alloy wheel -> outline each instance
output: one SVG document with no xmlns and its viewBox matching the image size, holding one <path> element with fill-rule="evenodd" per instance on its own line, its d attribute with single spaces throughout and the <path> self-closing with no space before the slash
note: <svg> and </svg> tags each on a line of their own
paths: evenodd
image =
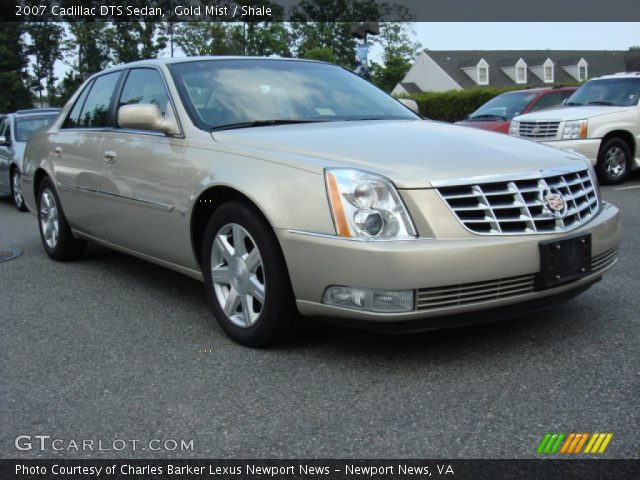
<svg viewBox="0 0 640 480">
<path fill-rule="evenodd" d="M 21 185 L 20 180 L 20 172 L 16 169 L 12 176 L 12 181 L 13 199 L 16 206 L 19 207 L 23 204 L 23 197 Z"/>
<path fill-rule="evenodd" d="M 59 224 L 58 211 L 54 196 L 51 190 L 45 188 L 42 192 L 40 200 L 40 206 L 39 215 L 43 236 L 46 243 L 49 248 L 54 249 L 58 243 L 59 235 Z"/>
<path fill-rule="evenodd" d="M 626 167 L 626 157 L 625 153 L 621 147 L 615 146 L 607 150 L 605 157 L 605 164 L 606 172 L 613 177 L 618 177 L 625 173 Z"/>
<path fill-rule="evenodd" d="M 249 328 L 257 323 L 263 310 L 265 300 L 266 282 L 262 257 L 256 243 L 247 230 L 238 224 L 231 223 L 223 226 L 216 234 L 211 253 L 211 276 L 216 298 L 225 314 L 234 325 L 244 328 Z"/>
</svg>

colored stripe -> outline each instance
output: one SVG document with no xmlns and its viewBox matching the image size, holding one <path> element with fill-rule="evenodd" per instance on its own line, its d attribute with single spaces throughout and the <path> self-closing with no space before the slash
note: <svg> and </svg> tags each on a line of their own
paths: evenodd
<svg viewBox="0 0 640 480">
<path fill-rule="evenodd" d="M 538 450 L 537 448 L 537 453 L 542 454 L 544 451 L 544 449 L 551 435 L 550 433 L 547 433 L 544 437 L 539 445 Z"/>
<path fill-rule="evenodd" d="M 605 434 L 600 434 L 599 433 L 598 438 L 592 448 L 592 453 L 597 453 L 598 450 L 602 442 L 606 436 Z"/>
<path fill-rule="evenodd" d="M 551 450 L 554 444 L 558 437 L 558 434 L 553 434 L 549 440 L 546 446 L 544 454 L 545 453 L 552 453 Z"/>
<path fill-rule="evenodd" d="M 612 438 L 612 433 L 610 433 L 606 435 L 605 439 L 600 447 L 598 453 L 602 454 L 604 452 Z"/>
<path fill-rule="evenodd" d="M 584 453 L 591 453 L 591 450 L 597 438 L 598 434 L 596 434 L 594 433 L 591 437 L 590 441 L 589 441 L 585 450 Z"/>
<path fill-rule="evenodd" d="M 551 452 L 549 453 L 556 453 L 561 444 L 562 440 L 566 437 L 565 436 L 564 434 L 559 434 L 557 440 L 551 449 Z"/>
<path fill-rule="evenodd" d="M 567 453 L 570 454 L 574 453 L 574 450 L 577 444 L 581 437 L 580 434 L 576 434 L 576 435 Z"/>
<path fill-rule="evenodd" d="M 574 453 L 578 454 L 579 453 L 581 452 L 582 448 L 586 441 L 589 436 L 589 434 L 587 433 L 583 433 L 581 439 L 578 444 Z"/>
<path fill-rule="evenodd" d="M 563 454 L 566 453 L 569 447 L 575 436 L 574 432 L 573 434 L 572 432 L 568 437 L 563 446 L 560 452 L 561 453 Z"/>
</svg>

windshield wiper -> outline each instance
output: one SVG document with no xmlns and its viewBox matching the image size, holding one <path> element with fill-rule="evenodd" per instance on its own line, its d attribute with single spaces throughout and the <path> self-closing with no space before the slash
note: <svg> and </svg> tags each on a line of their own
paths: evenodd
<svg viewBox="0 0 640 480">
<path fill-rule="evenodd" d="M 242 122 L 221 125 L 212 128 L 211 131 L 217 131 L 235 129 L 269 126 L 293 124 L 313 123 L 330 121 L 331 120 L 317 119 L 273 119 L 269 120 L 262 120 Z"/>
<path fill-rule="evenodd" d="M 613 104 L 612 102 L 604 101 L 591 101 L 586 103 L 588 104 L 586 105 L 597 105 L 612 106 Z"/>
<path fill-rule="evenodd" d="M 584 104 L 575 102 L 567 102 L 563 105 L 570 106 L 584 106 Z"/>
<path fill-rule="evenodd" d="M 468 120 L 472 120 L 484 118 L 497 118 L 502 120 L 506 122 L 507 118 L 503 116 L 495 114 L 480 114 L 478 115 L 468 117 Z"/>
</svg>

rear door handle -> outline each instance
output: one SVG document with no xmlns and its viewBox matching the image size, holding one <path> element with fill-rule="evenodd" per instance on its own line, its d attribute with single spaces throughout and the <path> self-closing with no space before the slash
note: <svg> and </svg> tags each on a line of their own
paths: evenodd
<svg viewBox="0 0 640 480">
<path fill-rule="evenodd" d="M 54 156 L 57 157 L 61 157 L 62 155 L 62 151 L 63 151 L 61 147 L 60 146 L 56 146 L 54 150 Z"/>
<path fill-rule="evenodd" d="M 109 164 L 113 164 L 116 163 L 116 156 L 117 156 L 115 151 L 105 151 L 104 154 L 104 162 Z"/>
</svg>

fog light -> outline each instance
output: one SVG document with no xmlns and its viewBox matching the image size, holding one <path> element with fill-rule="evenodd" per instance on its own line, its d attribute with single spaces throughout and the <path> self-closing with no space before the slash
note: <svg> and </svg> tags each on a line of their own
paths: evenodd
<svg viewBox="0 0 640 480">
<path fill-rule="evenodd" d="M 330 286 L 325 292 L 323 298 L 323 303 L 330 305 L 366 311 L 389 313 L 394 312 L 405 312 L 414 310 L 414 290 L 374 290 L 365 288 L 361 288 L 341 286 Z"/>
</svg>

